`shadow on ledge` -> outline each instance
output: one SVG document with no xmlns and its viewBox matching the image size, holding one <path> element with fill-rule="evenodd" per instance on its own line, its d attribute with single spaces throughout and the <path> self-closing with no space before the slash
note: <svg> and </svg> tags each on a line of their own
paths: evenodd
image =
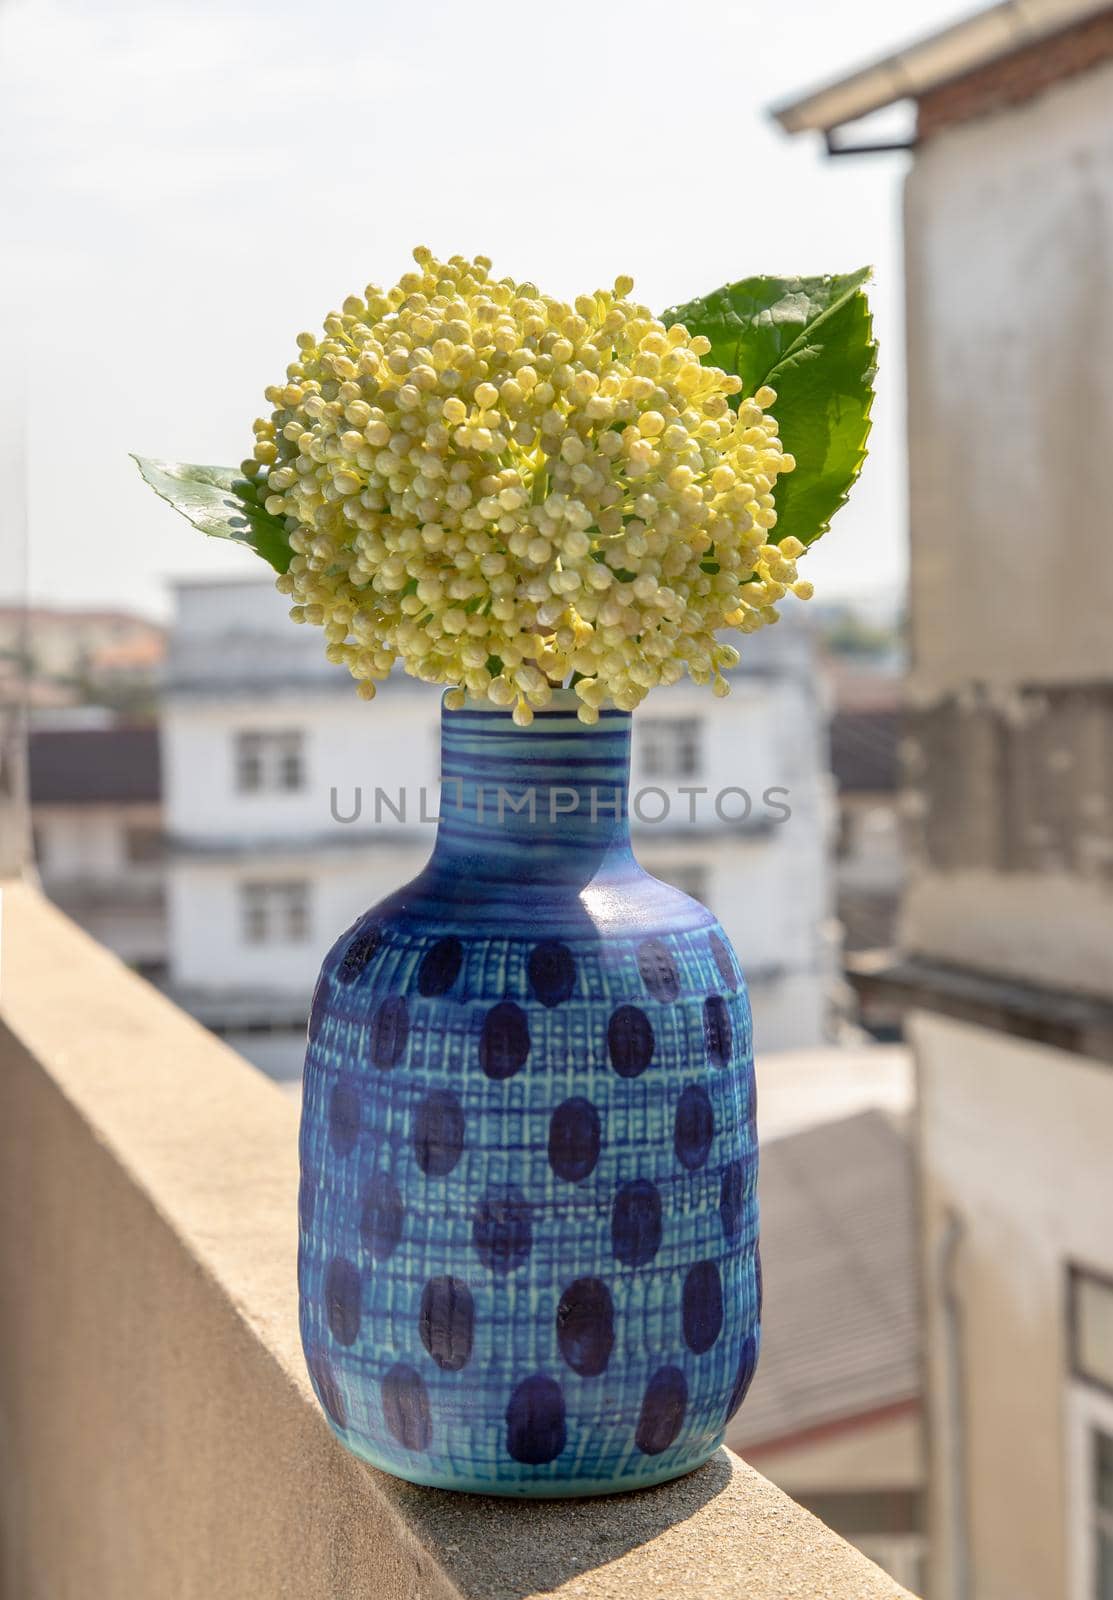
<svg viewBox="0 0 1113 1600">
<path fill-rule="evenodd" d="M 692 1517 L 730 1487 L 734 1476 L 730 1459 L 722 1449 L 706 1464 L 683 1478 L 650 1488 L 585 1499 L 509 1499 L 424 1489 L 398 1481 L 395 1501 L 426 1549 L 450 1576 L 466 1600 L 524 1600 L 531 1595 L 548 1593 L 647 1544 Z M 590 1582 L 572 1591 L 589 1597 L 595 1590 Z M 704 1559 L 714 1559 L 705 1548 Z M 718 1524 L 721 1537 L 728 1533 Z"/>
</svg>

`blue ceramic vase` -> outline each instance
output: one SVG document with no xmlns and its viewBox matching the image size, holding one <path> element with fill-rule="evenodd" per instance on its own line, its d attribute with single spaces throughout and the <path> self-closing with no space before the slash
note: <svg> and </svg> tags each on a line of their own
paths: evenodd
<svg viewBox="0 0 1113 1600">
<path fill-rule="evenodd" d="M 755 1099 L 749 1005 L 734 954 L 708 909 L 641 870 L 632 853 L 626 814 L 631 717 L 611 710 L 587 729 L 564 693 L 525 730 L 495 708 L 443 711 L 441 815 L 433 855 L 421 875 L 363 916 L 327 954 L 313 1001 L 304 1078 L 299 1270 L 301 1333 L 316 1396 L 341 1439 L 356 1455 L 405 1480 L 462 1491 L 541 1497 L 606 1493 L 658 1483 L 695 1469 L 715 1451 L 754 1374 L 762 1290 L 757 1240 Z"/>
</svg>

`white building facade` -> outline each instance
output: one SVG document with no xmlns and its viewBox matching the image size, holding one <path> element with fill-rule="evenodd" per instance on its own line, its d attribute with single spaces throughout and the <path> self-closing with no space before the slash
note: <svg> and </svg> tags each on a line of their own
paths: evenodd
<svg viewBox="0 0 1113 1600">
<path fill-rule="evenodd" d="M 126 725 L 94 707 L 52 718 L 48 727 L 31 727 L 28 758 L 34 862 L 44 892 L 80 925 L 132 967 L 160 982 L 167 966 L 164 840 L 160 793 L 158 732 L 153 724 Z"/>
<path fill-rule="evenodd" d="M 163 710 L 171 987 L 177 999 L 273 1075 L 293 1080 L 299 1071 L 310 995 L 322 955 L 359 914 L 420 871 L 432 846 L 438 804 L 439 692 L 398 675 L 370 706 L 357 698 L 347 674 L 325 662 L 320 631 L 289 624 L 284 601 L 266 580 L 178 585 Z M 747 642 L 746 662 L 725 702 L 690 684 L 656 694 L 635 717 L 632 818 L 638 856 L 647 869 L 703 899 L 721 920 L 750 979 L 758 1044 L 764 1051 L 813 1046 L 826 1038 L 836 968 L 828 859 L 831 807 L 810 632 L 797 620 Z"/>
</svg>

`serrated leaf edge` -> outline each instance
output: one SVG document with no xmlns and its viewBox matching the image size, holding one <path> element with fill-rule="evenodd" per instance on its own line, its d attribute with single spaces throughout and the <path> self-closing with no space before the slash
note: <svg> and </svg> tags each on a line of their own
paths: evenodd
<svg viewBox="0 0 1113 1600">
<path fill-rule="evenodd" d="M 867 334 L 866 347 L 871 356 L 870 366 L 864 374 L 868 384 L 868 401 L 864 413 L 865 430 L 860 451 L 855 460 L 852 472 L 840 498 L 825 520 L 813 535 L 804 542 L 807 549 L 828 532 L 835 516 L 847 503 L 869 453 L 868 444 L 872 431 L 873 420 L 872 415 L 876 392 L 873 386 L 873 380 L 877 372 L 878 343 L 873 337 L 874 316 L 867 297 L 860 284 L 853 293 L 861 295 L 866 304 L 867 320 Z M 777 542 L 774 526 L 772 542 Z"/>
<path fill-rule="evenodd" d="M 796 338 L 765 376 L 763 381 L 774 388 L 773 375 L 789 361 L 836 313 L 840 311 L 856 297 L 861 296 L 866 305 L 870 336 L 872 332 L 873 317 L 863 285 L 872 280 L 873 268 L 867 267 L 850 276 L 857 279 L 840 297 L 829 305 L 812 321 L 804 325 Z M 867 347 L 876 352 L 877 347 L 871 336 L 867 341 Z M 870 377 L 876 373 L 876 359 L 870 370 Z"/>
<path fill-rule="evenodd" d="M 775 376 L 835 313 L 841 310 L 856 296 L 861 296 L 866 310 L 866 348 L 870 356 L 869 364 L 862 376 L 868 388 L 868 401 L 864 414 L 865 430 L 860 450 L 855 459 L 846 485 L 839 499 L 825 519 L 804 543 L 808 548 L 829 531 L 834 517 L 846 504 L 868 456 L 868 443 L 872 430 L 872 413 L 875 396 L 874 381 L 878 368 L 877 361 L 878 345 L 873 336 L 874 316 L 863 287 L 873 279 L 874 269 L 868 265 L 845 275 L 849 281 L 843 293 L 812 321 L 804 324 L 796 338 L 751 392 L 765 384 L 776 390 Z M 678 306 L 672 306 L 662 313 L 661 320 L 668 325 L 680 321 Z M 709 296 L 704 295 L 687 304 L 706 307 Z M 831 283 L 839 274 L 819 275 L 819 282 Z M 771 543 L 779 542 L 775 528 L 770 531 Z M 779 279 L 783 284 L 792 280 Z"/>
</svg>

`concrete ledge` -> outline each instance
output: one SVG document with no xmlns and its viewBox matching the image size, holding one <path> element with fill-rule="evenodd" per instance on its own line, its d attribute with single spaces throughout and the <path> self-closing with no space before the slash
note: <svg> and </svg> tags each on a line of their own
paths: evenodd
<svg viewBox="0 0 1113 1600">
<path fill-rule="evenodd" d="M 532 1595 L 702 1600 L 902 1597 L 907 1592 L 728 1451 L 677 1484 L 601 1501 L 518 1504 L 408 1487 L 356 1462 L 332 1437 L 310 1392 L 298 1345 L 296 1295 L 296 1112 L 278 1090 L 22 885 L 4 892 L 0 1040 L 0 1594 L 8 1600 L 356 1600 L 523 1600 Z"/>
</svg>

